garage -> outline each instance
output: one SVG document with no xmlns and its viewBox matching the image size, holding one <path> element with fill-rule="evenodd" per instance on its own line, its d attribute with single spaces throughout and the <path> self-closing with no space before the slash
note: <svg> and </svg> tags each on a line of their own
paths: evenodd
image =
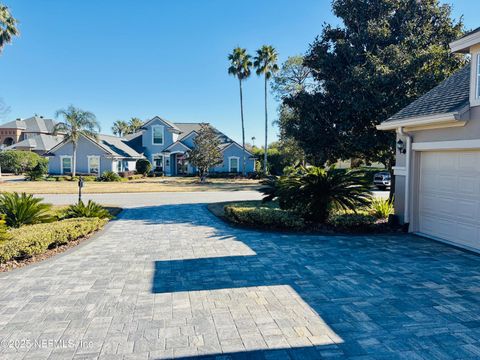
<svg viewBox="0 0 480 360">
<path fill-rule="evenodd" d="M 480 151 L 476 150 L 469 151 L 431 151 L 421 152 L 420 161 L 420 173 L 418 199 L 418 229 L 420 233 L 439 238 L 463 247 L 480 250 Z"/>
</svg>

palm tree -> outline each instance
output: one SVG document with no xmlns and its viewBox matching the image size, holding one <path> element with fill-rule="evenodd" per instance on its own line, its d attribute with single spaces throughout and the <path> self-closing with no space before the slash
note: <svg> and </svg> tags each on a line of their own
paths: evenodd
<svg viewBox="0 0 480 360">
<path fill-rule="evenodd" d="M 242 81 L 246 79 L 250 76 L 252 64 L 251 57 L 244 48 L 237 47 L 233 49 L 232 53 L 228 55 L 228 60 L 230 61 L 230 65 L 228 69 L 228 74 L 235 76 L 239 80 L 240 94 L 241 121 L 242 129 L 242 139 L 243 157 L 243 161 L 242 174 L 245 175 L 246 173 L 246 163 L 245 140 L 245 129 L 244 125 L 243 104 Z"/>
<path fill-rule="evenodd" d="M 140 130 L 140 129 L 143 125 L 143 121 L 140 119 L 136 117 L 132 117 L 130 121 L 129 122 L 129 126 L 128 133 L 135 133 Z"/>
<path fill-rule="evenodd" d="M 71 141 L 73 147 L 72 170 L 72 178 L 76 173 L 76 153 L 78 141 L 81 136 L 85 136 L 96 139 L 98 138 L 98 133 L 100 130 L 100 126 L 94 114 L 88 111 L 84 111 L 71 105 L 66 109 L 58 110 L 56 113 L 56 118 L 63 117 L 63 121 L 56 124 L 54 128 L 54 134 L 63 133 L 66 139 Z"/>
<path fill-rule="evenodd" d="M 256 74 L 260 76 L 260 75 L 264 74 L 264 91 L 265 113 L 265 136 L 264 159 L 264 173 L 267 174 L 267 161 L 268 139 L 268 120 L 267 97 L 267 89 L 268 81 L 272 76 L 276 72 L 280 69 L 277 64 L 278 55 L 274 47 L 267 45 L 263 45 L 258 51 L 257 49 L 257 54 L 254 59 L 254 66 L 256 69 Z"/>
<path fill-rule="evenodd" d="M 7 6 L 0 4 L 0 53 L 6 44 L 10 43 L 13 36 L 18 36 L 19 32 L 17 28 L 17 21 L 11 14 Z"/>
<path fill-rule="evenodd" d="M 127 134 L 129 130 L 129 126 L 128 123 L 122 120 L 118 120 L 116 121 L 115 121 L 112 127 L 112 131 L 114 135 L 119 135 L 117 136 L 121 137 Z"/>
</svg>

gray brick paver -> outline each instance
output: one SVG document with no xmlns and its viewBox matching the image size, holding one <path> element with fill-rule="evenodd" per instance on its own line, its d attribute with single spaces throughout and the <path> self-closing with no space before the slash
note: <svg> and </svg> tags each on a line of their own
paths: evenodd
<svg viewBox="0 0 480 360">
<path fill-rule="evenodd" d="M 444 245 L 408 235 L 344 236 L 325 236 L 266 233 L 230 228 L 216 219 L 199 203 L 129 209 L 99 237 L 67 254 L 25 269 L 0 275 L 0 339 L 42 338 L 59 340 L 92 341 L 91 348 L 60 348 L 32 349 L 17 353 L 0 348 L 0 359 L 17 357 L 41 359 L 146 359 L 228 354 L 249 351 L 263 351 L 264 358 L 434 359 L 479 358 L 480 347 L 480 257 Z"/>
</svg>

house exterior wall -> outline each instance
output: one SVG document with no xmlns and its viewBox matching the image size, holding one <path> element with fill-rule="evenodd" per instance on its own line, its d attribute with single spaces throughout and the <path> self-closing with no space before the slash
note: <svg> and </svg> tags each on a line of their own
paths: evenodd
<svg viewBox="0 0 480 360">
<path fill-rule="evenodd" d="M 239 172 L 241 173 L 243 170 L 243 149 L 237 145 L 233 144 L 227 148 L 223 152 L 223 163 L 213 169 L 213 172 L 229 172 L 229 157 L 239 157 Z M 255 166 L 255 159 L 250 159 L 250 155 L 246 152 L 246 173 L 254 172 Z"/>
<path fill-rule="evenodd" d="M 192 148 L 193 148 L 195 144 L 194 145 L 194 140 L 197 134 L 195 133 L 191 133 L 189 136 L 185 137 L 180 141 L 189 147 Z"/>
<path fill-rule="evenodd" d="M 170 132 L 168 126 L 160 120 L 156 119 L 149 124 L 146 129 L 142 135 L 142 145 L 145 150 L 145 155 L 148 160 L 152 162 L 152 155 L 155 154 L 160 153 L 167 147 L 171 145 L 174 141 L 174 133 Z M 163 137 L 164 137 L 162 145 L 157 145 L 153 144 L 153 128 L 158 125 L 164 127 L 164 132 Z"/>
<path fill-rule="evenodd" d="M 95 155 L 100 156 L 100 173 L 112 169 L 112 159 L 106 158 L 107 152 L 103 150 L 87 139 L 81 137 L 77 145 L 76 172 L 85 174 L 89 172 L 88 165 L 88 155 Z M 53 152 L 54 156 L 50 156 L 49 163 L 49 174 L 61 174 L 61 156 L 64 155 L 73 156 L 73 147 L 72 143 L 67 143 Z"/>
</svg>

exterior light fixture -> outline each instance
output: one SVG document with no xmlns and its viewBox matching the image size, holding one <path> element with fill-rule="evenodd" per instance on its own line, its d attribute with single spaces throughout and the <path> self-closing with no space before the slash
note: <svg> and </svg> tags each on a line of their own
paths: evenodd
<svg viewBox="0 0 480 360">
<path fill-rule="evenodd" d="M 405 144 L 401 139 L 399 139 L 396 144 L 397 144 L 397 149 L 398 149 L 400 153 L 404 154 L 406 153 L 406 149 Z"/>
</svg>

